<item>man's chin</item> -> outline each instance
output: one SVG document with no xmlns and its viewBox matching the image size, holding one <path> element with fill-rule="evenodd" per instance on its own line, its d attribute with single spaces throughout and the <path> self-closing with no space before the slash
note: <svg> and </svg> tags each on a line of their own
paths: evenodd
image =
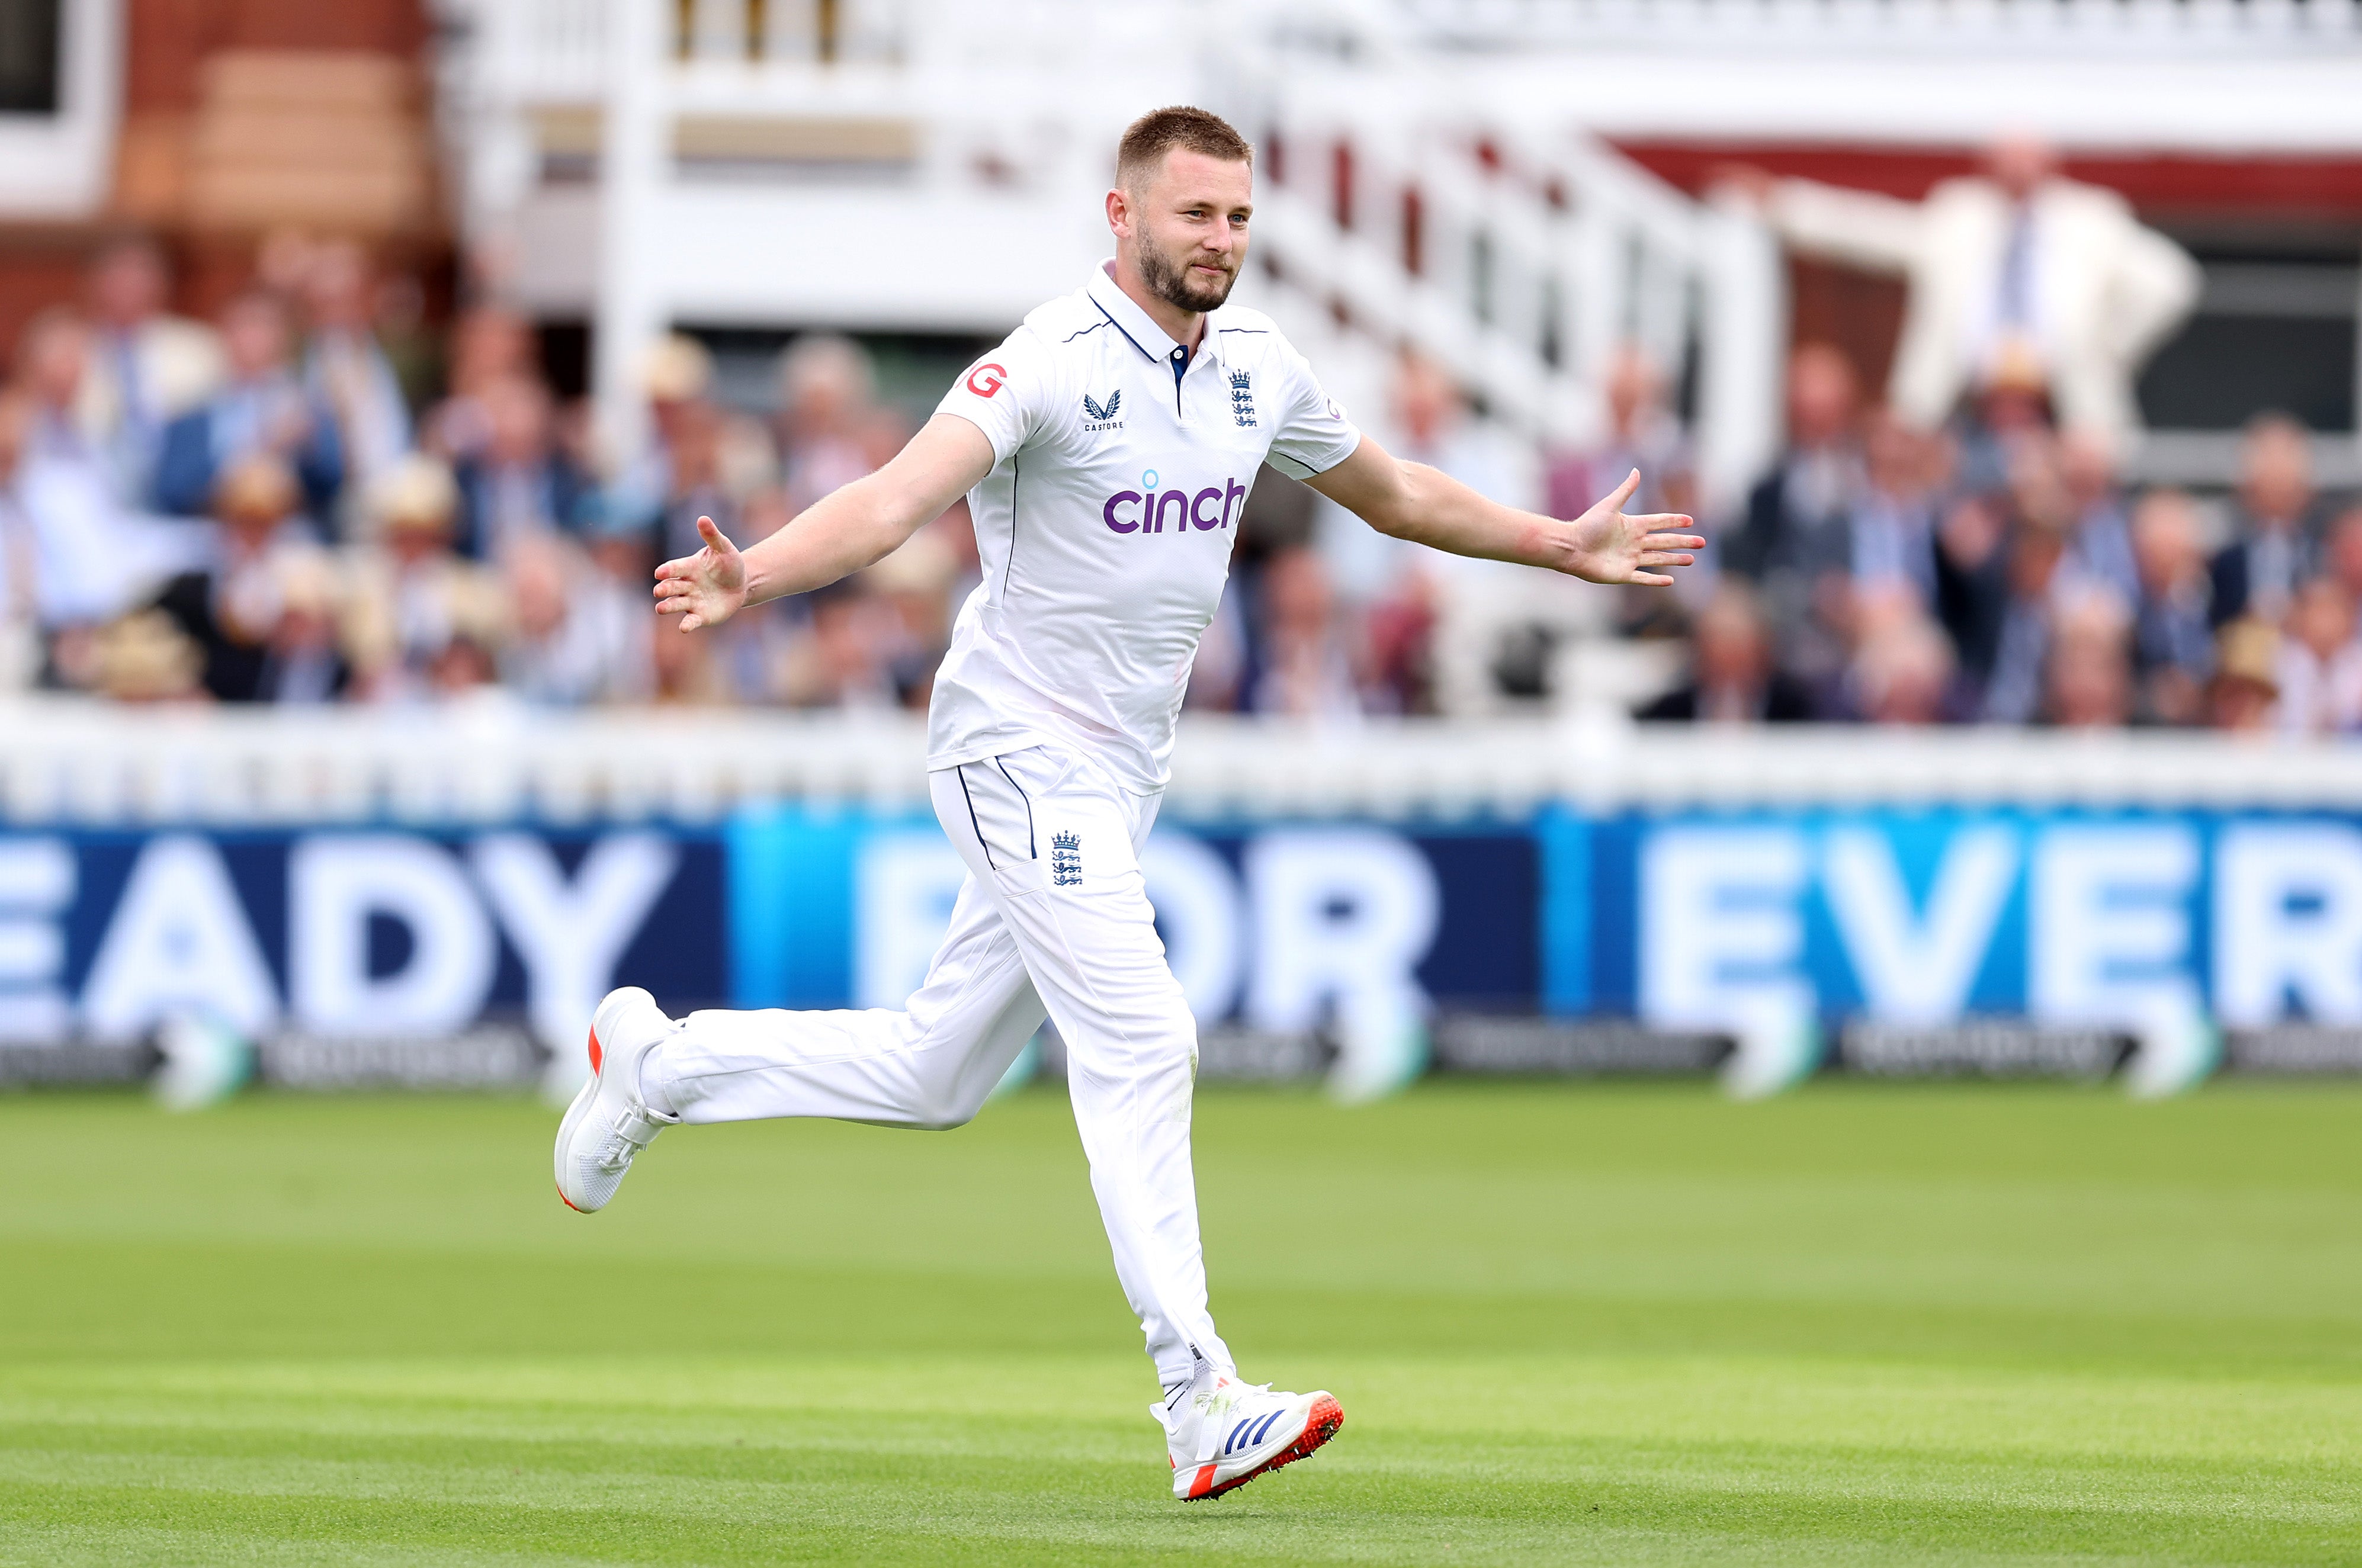
<svg viewBox="0 0 2362 1568">
<path fill-rule="evenodd" d="M 1187 307 L 1200 313 L 1209 312 L 1224 304 L 1236 282 L 1236 274 L 1225 274 L 1219 282 L 1201 282 L 1192 278 L 1184 288 Z"/>
</svg>

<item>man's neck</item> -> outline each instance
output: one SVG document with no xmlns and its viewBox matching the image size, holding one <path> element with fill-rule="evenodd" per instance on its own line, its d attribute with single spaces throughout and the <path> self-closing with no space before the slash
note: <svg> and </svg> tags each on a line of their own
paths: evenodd
<svg viewBox="0 0 2362 1568">
<path fill-rule="evenodd" d="M 1119 253 L 1112 277 L 1119 289 L 1145 313 L 1174 341 L 1189 348 L 1194 355 L 1204 331 L 1205 315 L 1177 306 L 1151 291 L 1141 275 L 1135 259 Z"/>
</svg>

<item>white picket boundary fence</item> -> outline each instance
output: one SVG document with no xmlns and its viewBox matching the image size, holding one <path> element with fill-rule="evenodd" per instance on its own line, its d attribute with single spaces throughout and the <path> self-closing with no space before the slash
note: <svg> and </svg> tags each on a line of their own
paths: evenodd
<svg viewBox="0 0 2362 1568">
<path fill-rule="evenodd" d="M 914 719 L 666 709 L 569 713 L 488 701 L 482 706 L 409 711 L 135 710 L 70 699 L 25 699 L 0 707 L 0 826 L 267 823 L 715 820 L 735 808 L 791 800 L 887 810 L 923 810 L 924 728 Z M 1555 799 L 1595 811 L 1810 805 L 2221 806 L 2362 808 L 2362 745 L 2243 741 L 2205 734 L 1952 730 L 1915 732 L 1809 727 L 1732 730 L 1531 720 L 1464 724 L 1414 720 L 1325 728 L 1195 715 L 1184 721 L 1171 798 L 1174 810 L 1199 815 L 1440 817 L 1524 812 Z"/>
</svg>

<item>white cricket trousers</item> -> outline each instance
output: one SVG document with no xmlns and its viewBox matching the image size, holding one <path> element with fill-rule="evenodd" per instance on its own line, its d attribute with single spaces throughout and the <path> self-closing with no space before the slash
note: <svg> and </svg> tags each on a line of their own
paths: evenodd
<svg viewBox="0 0 2362 1568">
<path fill-rule="evenodd" d="M 817 1116 L 938 1131 L 970 1121 L 1048 1013 L 1066 1047 L 1069 1095 L 1118 1273 L 1165 1386 L 1192 1376 L 1198 1356 L 1230 1373 L 1236 1369 L 1209 1315 L 1190 1147 L 1197 1027 L 1156 933 L 1138 858 L 1162 797 L 1128 791 L 1089 760 L 1058 747 L 1038 746 L 929 775 L 934 813 L 968 867 L 947 933 L 921 988 L 901 1010 L 699 1010 L 649 1059 L 656 1079 L 687 1122 Z"/>
</svg>

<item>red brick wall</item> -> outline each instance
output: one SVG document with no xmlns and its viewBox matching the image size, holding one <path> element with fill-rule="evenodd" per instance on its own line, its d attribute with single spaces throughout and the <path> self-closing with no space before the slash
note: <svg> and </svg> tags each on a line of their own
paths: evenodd
<svg viewBox="0 0 2362 1568">
<path fill-rule="evenodd" d="M 142 136 L 173 138 L 197 105 L 202 68 L 209 55 L 226 49 L 356 50 L 418 59 L 430 34 L 425 0 L 125 0 L 127 36 L 124 89 L 127 147 Z M 90 225 L 0 226 L 0 352 L 11 352 L 23 325 L 38 309 L 78 298 L 83 260 L 122 220 L 111 217 Z M 204 241 L 168 231 L 160 236 L 176 259 L 176 308 L 204 315 L 250 278 L 253 257 L 248 241 Z"/>
</svg>

